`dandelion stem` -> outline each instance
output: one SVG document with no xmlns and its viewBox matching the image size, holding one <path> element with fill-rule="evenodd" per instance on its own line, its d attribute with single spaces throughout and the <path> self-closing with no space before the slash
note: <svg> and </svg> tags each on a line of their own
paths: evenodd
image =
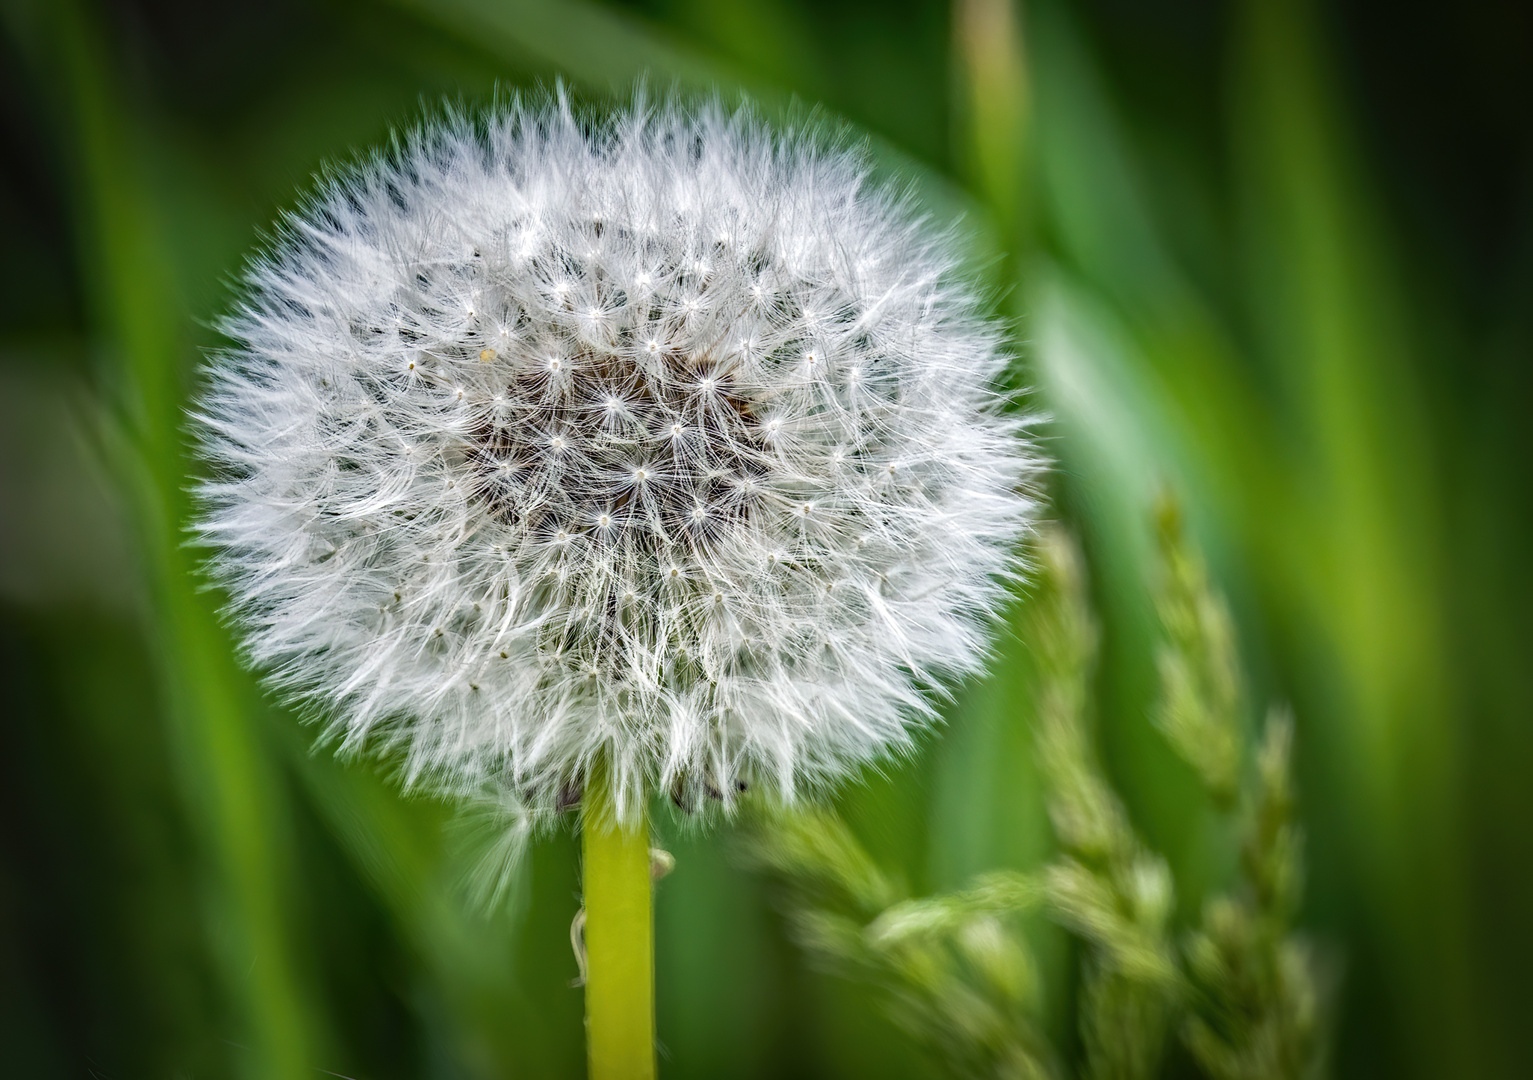
<svg viewBox="0 0 1533 1080">
<path fill-rule="evenodd" d="M 653 1080 L 656 1074 L 654 1047 L 654 980 L 650 850 L 647 820 L 621 825 L 616 818 L 607 768 L 599 765 L 586 785 L 583 829 L 585 932 L 587 962 L 586 1003 L 589 1080 Z"/>
</svg>

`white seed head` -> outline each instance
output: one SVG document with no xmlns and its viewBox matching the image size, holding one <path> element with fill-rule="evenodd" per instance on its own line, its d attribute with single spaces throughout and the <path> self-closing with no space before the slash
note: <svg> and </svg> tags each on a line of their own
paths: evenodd
<svg viewBox="0 0 1533 1080">
<path fill-rule="evenodd" d="M 248 270 L 243 303 L 224 327 L 238 346 L 216 360 L 198 412 L 204 450 L 214 465 L 199 526 L 244 633 L 248 655 L 283 690 L 321 707 L 344 748 L 398 753 L 408 781 L 466 791 L 496 783 L 551 809 L 606 755 L 621 815 L 632 816 L 649 790 L 731 796 L 750 782 L 791 797 L 909 742 L 944 682 L 977 670 L 1034 506 L 1026 492 L 1037 463 L 1021 428 L 992 388 L 1006 362 L 996 329 L 980 318 L 947 242 L 913 219 L 905 203 L 869 183 L 861 157 L 806 137 L 774 137 L 747 114 L 639 105 L 600 123 L 576 117 L 562 100 L 428 125 L 388 154 L 327 180 Z"/>
</svg>

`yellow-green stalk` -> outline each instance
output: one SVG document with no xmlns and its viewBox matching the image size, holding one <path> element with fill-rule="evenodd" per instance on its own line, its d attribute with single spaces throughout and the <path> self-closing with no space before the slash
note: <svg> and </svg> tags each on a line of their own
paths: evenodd
<svg viewBox="0 0 1533 1080">
<path fill-rule="evenodd" d="M 647 819 L 623 825 L 616 820 L 607 768 L 601 764 L 586 784 L 583 826 L 583 881 L 587 969 L 585 990 L 589 1080 L 653 1080 L 656 1074 L 654 1046 L 654 966 L 650 844 Z"/>
</svg>

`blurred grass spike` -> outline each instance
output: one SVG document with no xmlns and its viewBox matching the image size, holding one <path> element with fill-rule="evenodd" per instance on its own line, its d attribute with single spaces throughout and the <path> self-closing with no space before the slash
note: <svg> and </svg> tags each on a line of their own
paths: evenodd
<svg viewBox="0 0 1533 1080">
<path fill-rule="evenodd" d="M 1161 691 L 1155 722 L 1179 754 L 1193 767 L 1218 806 L 1239 816 L 1242 838 L 1239 879 L 1232 891 L 1206 900 L 1201 924 L 1184 946 L 1194 1003 L 1181 1028 L 1184 1041 L 1205 1072 L 1221 1080 L 1298 1078 L 1314 1067 L 1317 1046 L 1318 980 L 1310 949 L 1291 933 L 1301 885 L 1301 845 L 1291 778 L 1292 718 L 1281 708 L 1271 710 L 1246 783 L 1241 782 L 1246 751 L 1241 714 L 1243 691 L 1233 622 L 1224 599 L 1211 588 L 1202 559 L 1185 536 L 1179 504 L 1166 492 L 1156 507 L 1161 563 L 1157 604 L 1166 638 L 1158 653 Z"/>
<path fill-rule="evenodd" d="M 793 810 L 763 804 L 755 806 L 749 835 L 749 862 L 792 879 L 798 889 L 823 901 L 870 918 L 897 901 L 902 891 L 884 874 L 843 821 L 830 810 L 809 807 Z"/>
<path fill-rule="evenodd" d="M 1157 1073 L 1181 980 L 1168 930 L 1174 895 L 1169 867 L 1141 844 L 1098 762 L 1089 725 L 1089 682 L 1095 660 L 1096 625 L 1088 604 L 1083 559 L 1072 537 L 1057 527 L 1041 535 L 1037 548 L 1040 587 L 1030 615 L 1030 639 L 1037 655 L 1036 724 L 1042 779 L 1063 854 L 1043 875 L 1052 916 L 1088 943 L 1079 1020 L 1086 1058 L 1083 1072 L 1090 1077 L 1149 1077 Z"/>
<path fill-rule="evenodd" d="M 1155 712 L 1155 722 L 1175 750 L 1193 767 L 1218 806 L 1227 810 L 1236 801 L 1243 748 L 1241 708 L 1243 692 L 1231 615 L 1223 598 L 1211 590 L 1203 562 L 1186 541 L 1180 505 L 1169 493 L 1162 493 L 1155 508 L 1162 570 L 1156 600 L 1165 639 L 1157 654 L 1161 691 Z"/>
<path fill-rule="evenodd" d="M 1302 885 L 1302 838 L 1295 820 L 1295 798 L 1291 773 L 1293 718 L 1286 709 L 1275 707 L 1269 712 L 1262 741 L 1257 752 L 1257 801 L 1250 812 L 1243 854 L 1244 871 L 1254 887 L 1257 904 L 1283 918 L 1292 915 L 1298 903 Z"/>
<path fill-rule="evenodd" d="M 1035 726 L 1040 766 L 1048 793 L 1048 810 L 1064 849 L 1089 860 L 1115 862 L 1130 860 L 1137 845 L 1122 807 L 1097 766 L 1089 724 L 1089 682 L 1095 661 L 1099 631 L 1087 604 L 1082 559 L 1074 541 L 1057 526 L 1041 533 L 1036 549 L 1040 580 L 1029 610 L 1027 637 L 1034 650 L 1037 673 Z"/>
<path fill-rule="evenodd" d="M 1191 935 L 1186 946 L 1187 964 L 1198 1006 L 1183 1023 L 1183 1040 L 1204 1070 L 1217 1080 L 1293 1080 L 1314 1074 L 1320 1050 L 1320 1020 L 1323 988 L 1312 948 L 1291 930 L 1301 884 L 1301 839 L 1295 822 L 1290 767 L 1292 720 L 1284 711 L 1272 710 L 1257 755 L 1255 790 L 1248 793 L 1243 815 L 1242 874 L 1233 893 L 1211 898 L 1205 905 L 1202 926 Z"/>
<path fill-rule="evenodd" d="M 747 823 L 744 850 L 749 864 L 775 874 L 786 885 L 789 922 L 796 942 L 823 968 L 877 987 L 889 1016 L 929 1050 L 946 1072 L 959 1077 L 1037 1080 L 1058 1075 L 1052 1053 L 1036 1022 L 1039 992 L 1035 966 L 1025 942 L 1008 917 L 1035 906 L 1037 885 L 1021 875 L 1002 873 L 985 876 L 964 893 L 921 900 L 903 899 L 904 889 L 882 871 L 840 817 L 825 809 L 780 810 L 757 807 Z"/>
<path fill-rule="evenodd" d="M 1041 910 L 1085 943 L 1077 1002 L 1082 1076 L 1110 1080 L 1154 1077 L 1167 1065 L 1169 1041 L 1178 1034 L 1200 1068 L 1215 1080 L 1292 1080 L 1313 1074 L 1319 1059 L 1322 1000 L 1312 951 L 1293 931 L 1301 878 L 1301 847 L 1290 768 L 1293 723 L 1285 711 L 1273 710 L 1249 768 L 1239 718 L 1241 675 L 1232 620 L 1182 529 L 1176 503 L 1164 496 L 1156 513 L 1161 536 L 1160 605 L 1167 640 L 1161 651 L 1162 692 L 1156 724 L 1238 825 L 1242 837 L 1238 876 L 1229 889 L 1205 899 L 1201 923 L 1178 944 L 1174 883 L 1168 862 L 1142 842 L 1095 751 L 1090 706 L 1099 631 L 1087 597 L 1085 562 L 1073 538 L 1060 526 L 1043 529 L 1035 541 L 1036 586 L 1025 626 L 1033 658 L 1036 744 L 1045 796 L 1061 850 L 1053 862 L 1035 872 L 996 871 L 978 876 L 968 889 L 908 900 L 840 818 L 824 809 L 764 812 L 754 817 L 747 846 L 752 862 L 786 882 L 789 918 L 799 944 L 828 968 L 879 987 L 891 1014 L 937 1052 L 955 1076 L 1056 1076 L 1064 1057 L 1040 1035 L 1041 989 L 1017 918 Z"/>
<path fill-rule="evenodd" d="M 1025 912 L 1035 908 L 1043 895 L 1038 883 L 1028 876 L 1013 872 L 1000 871 L 980 876 L 970 889 L 936 897 L 901 901 L 884 911 L 868 925 L 866 933 L 871 944 L 879 948 L 888 948 L 904 941 L 963 930 L 981 916 L 989 917 Z"/>
</svg>

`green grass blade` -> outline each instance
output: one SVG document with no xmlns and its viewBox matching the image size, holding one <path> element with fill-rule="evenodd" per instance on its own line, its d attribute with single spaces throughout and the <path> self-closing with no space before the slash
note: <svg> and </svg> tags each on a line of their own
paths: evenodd
<svg viewBox="0 0 1533 1080">
<path fill-rule="evenodd" d="M 87 9 L 61 2 L 38 23 L 47 35 L 45 49 L 64 79 L 63 100 L 77 157 L 81 253 L 98 333 L 120 365 L 104 374 L 122 408 L 123 422 L 109 439 L 132 502 L 141 557 L 149 575 L 167 724 L 190 817 L 199 829 L 211 872 L 209 899 L 213 944 L 244 1048 L 233 1053 L 238 1071 L 253 1077 L 307 1076 L 319 1042 L 312 1001 L 297 964 L 284 901 L 284 868 L 280 788 L 262 739 L 251 718 L 249 681 L 235 668 L 231 647 L 198 583 L 192 556 L 181 540 L 186 508 L 181 387 L 186 366 L 185 318 L 174 263 L 141 157 L 152 146 L 112 80 L 113 64 Z"/>
</svg>

